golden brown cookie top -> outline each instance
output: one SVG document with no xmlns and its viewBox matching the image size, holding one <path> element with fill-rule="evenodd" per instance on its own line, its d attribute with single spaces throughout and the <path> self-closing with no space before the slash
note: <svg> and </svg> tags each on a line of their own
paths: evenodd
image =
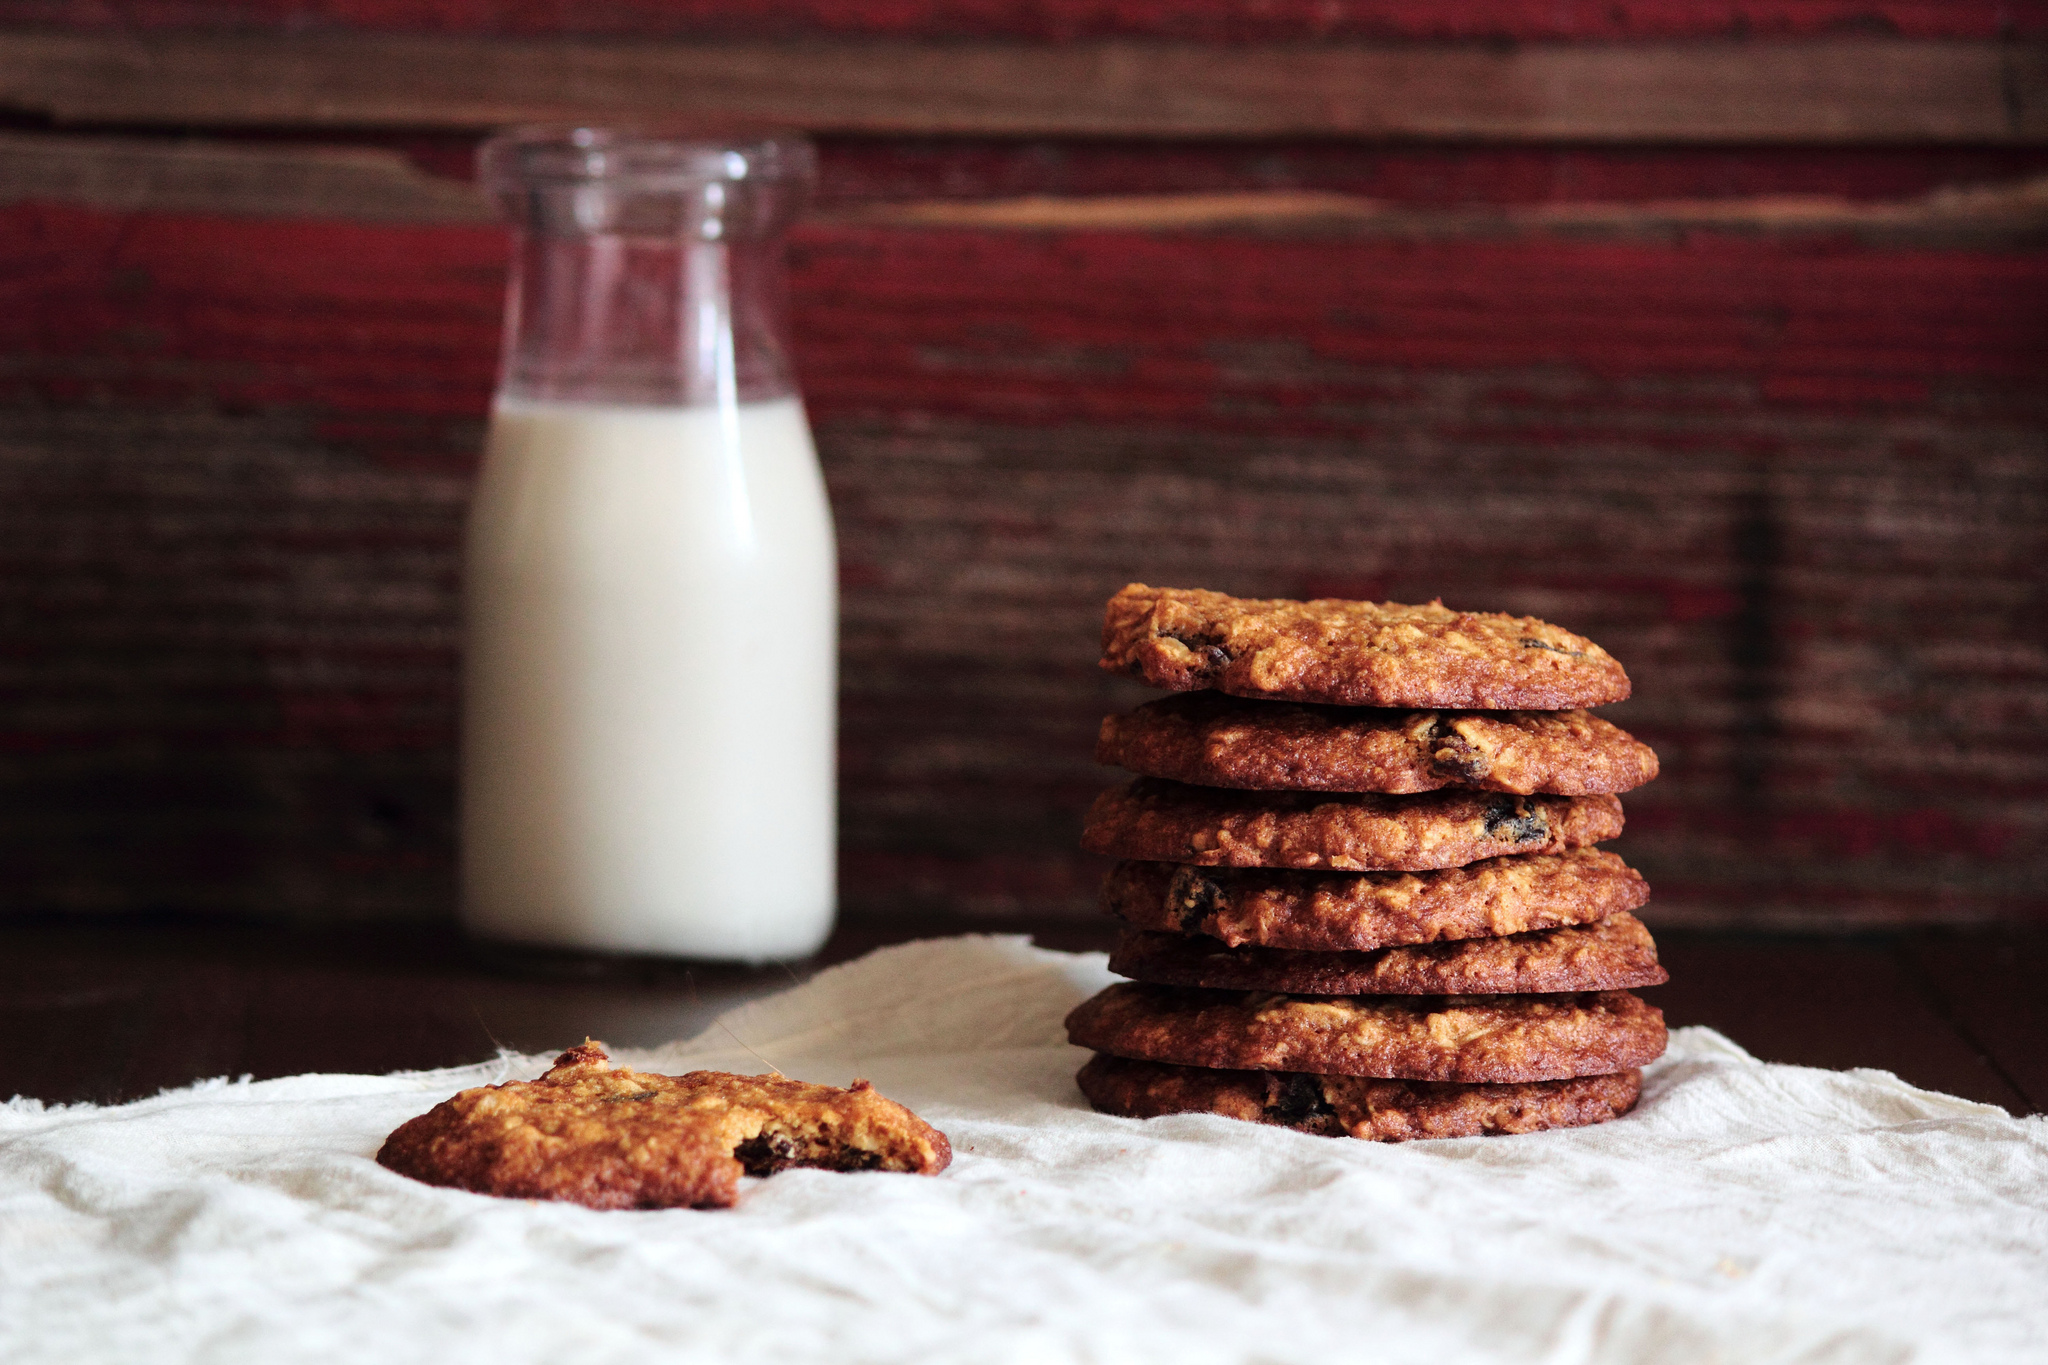
<svg viewBox="0 0 2048 1365">
<path fill-rule="evenodd" d="M 1657 776 L 1655 752 L 1617 727 L 1583 710 L 1482 712 L 1393 710 L 1247 700 L 1207 690 L 1166 697 L 1101 721 L 1095 759 L 1142 774 L 1199 785 L 1230 788 L 1409 794 L 1458 787 L 1522 794 L 1543 793 L 1574 795 L 1628 791 Z"/>
<path fill-rule="evenodd" d="M 1444 869 L 1509 854 L 1558 852 L 1618 837 L 1623 827 L 1622 807 L 1615 796 L 1519 796 L 1456 789 L 1412 795 L 1254 791 L 1211 788 L 1142 777 L 1100 795 L 1086 814 L 1082 842 L 1086 851 L 1120 857 L 1208 866 L 1305 868 L 1355 871 Z"/>
<path fill-rule="evenodd" d="M 937 1174 L 948 1166 L 952 1152 L 944 1135 L 860 1079 L 847 1089 L 796 1081 L 778 1075 L 746 1076 L 701 1070 L 678 1077 L 614 1068 L 601 1043 L 590 1041 L 564 1052 L 541 1079 L 468 1089 L 394 1130 L 377 1156 L 380 1165 L 428 1183 L 511 1197 L 555 1199 L 601 1208 L 720 1207 L 734 1203 L 740 1174 L 765 1175 L 791 1167 Z"/>
<path fill-rule="evenodd" d="M 1258 990 L 1315 996 L 1384 995 L 1552 994 L 1648 987 L 1668 981 L 1647 928 L 1631 914 L 1620 912 L 1593 923 L 1516 934 L 1350 952 L 1305 951 L 1254 946 L 1231 947 L 1202 935 L 1126 929 L 1109 961 L 1110 971 L 1144 982 L 1234 990 Z"/>
<path fill-rule="evenodd" d="M 1209 590 L 1158 588 L 1132 583 L 1109 599 L 1103 625 L 1101 667 L 1173 692 L 1213 689 L 1239 696 L 1354 706 L 1558 710 L 1621 701 L 1630 695 L 1630 682 L 1620 664 L 1591 641 L 1531 617 L 1453 611 L 1436 602 L 1419 606 L 1339 600 L 1240 599 Z"/>
</svg>

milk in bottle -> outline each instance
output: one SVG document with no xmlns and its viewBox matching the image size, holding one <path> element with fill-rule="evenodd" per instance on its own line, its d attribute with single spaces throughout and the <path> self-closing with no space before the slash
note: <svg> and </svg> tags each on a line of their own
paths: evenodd
<svg viewBox="0 0 2048 1365">
<path fill-rule="evenodd" d="M 484 937 L 598 950 L 752 961 L 814 952 L 831 928 L 835 883 L 836 570 L 831 519 L 821 474 L 779 333 L 779 235 L 800 200 L 810 165 L 801 142 L 681 143 L 578 130 L 514 135 L 486 147 L 485 177 L 520 227 L 504 371 L 469 527 L 465 569 L 466 640 L 462 759 L 462 912 L 466 926 Z"/>
</svg>

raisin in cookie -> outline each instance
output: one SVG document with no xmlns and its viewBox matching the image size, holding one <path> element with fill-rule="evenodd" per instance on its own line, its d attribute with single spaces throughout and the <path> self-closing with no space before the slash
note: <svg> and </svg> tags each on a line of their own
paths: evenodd
<svg viewBox="0 0 2048 1365">
<path fill-rule="evenodd" d="M 1182 1113 L 1207 1113 L 1315 1134 L 1392 1142 L 1418 1139 L 1525 1133 L 1601 1123 L 1627 1112 L 1637 1101 L 1642 1080 L 1639 1069 L 1553 1081 L 1502 1084 L 1408 1081 L 1306 1073 L 1194 1068 L 1097 1054 L 1078 1072 L 1077 1083 L 1094 1108 L 1105 1113 L 1144 1119 Z"/>
<path fill-rule="evenodd" d="M 1137 778 L 1096 798 L 1087 815 L 1081 842 L 1087 851 L 1119 857 L 1207 866 L 1300 868 L 1356 871 L 1444 869 L 1509 854 L 1555 853 L 1617 837 L 1624 827 L 1621 805 L 1615 796 L 1523 796 L 1454 790 L 1405 796 L 1358 793 L 1253 792 L 1193 786 L 1155 778 Z"/>
<path fill-rule="evenodd" d="M 1493 713 L 1383 710 L 1244 700 L 1215 692 L 1194 692 L 1161 699 L 1101 721 L 1095 759 L 1145 775 L 1210 787 L 1404 794 L 1458 787 L 1513 793 L 1592 794 L 1632 790 L 1658 775 L 1654 751 L 1611 723 L 1580 710 L 1556 712 L 1514 711 Z"/>
<path fill-rule="evenodd" d="M 1451 611 L 1438 602 L 1422 606 L 1323 599 L 1312 601 L 1238 599 L 1213 591 L 1129 585 L 1108 601 L 1103 625 L 1101 667 L 1173 692 L 1213 689 L 1239 696 L 1354 706 L 1560 710 L 1618 701 L 1629 697 L 1630 682 L 1620 664 L 1591 641 L 1530 617 Z"/>
<path fill-rule="evenodd" d="M 1120 862 L 1102 883 L 1101 908 L 1137 928 L 1201 934 L 1230 945 L 1253 944 L 1310 951 L 1358 951 L 1390 945 L 1497 936 L 1593 921 L 1642 906 L 1650 895 L 1646 881 L 1615 854 L 1584 847 L 1561 854 L 1508 856 L 1441 871 L 1356 873 L 1196 867 L 1145 861 Z"/>
<path fill-rule="evenodd" d="M 393 1131 L 376 1158 L 382 1166 L 425 1182 L 500 1196 L 563 1200 L 597 1208 L 724 1207 L 735 1202 L 740 1174 L 765 1175 L 791 1167 L 937 1174 L 948 1166 L 952 1152 L 944 1135 L 858 1079 L 850 1089 L 798 1082 L 776 1075 L 746 1077 L 704 1070 L 674 1077 L 612 1067 L 601 1043 L 587 1042 L 562 1054 L 541 1079 L 465 1090 Z"/>
<path fill-rule="evenodd" d="M 1625 911 L 1589 925 L 1563 927 L 1509 936 L 1391 947 L 1367 952 L 1313 952 L 1252 946 L 1232 948 L 1205 936 L 1126 929 L 1110 959 L 1109 970 L 1142 982 L 1233 990 L 1254 990 L 1303 995 L 1438 995 L 1563 993 L 1637 988 L 1663 984 L 1669 976 L 1658 963 L 1654 940 L 1641 922 Z"/>
<path fill-rule="evenodd" d="M 1070 1043 L 1119 1056 L 1208 1068 L 1295 1071 L 1422 1080 L 1511 1083 L 1610 1073 L 1646 1064 L 1663 1053 L 1667 1036 L 1661 1013 L 1626 991 L 1565 995 L 1393 996 L 1311 997 L 1126 983 L 1110 986 L 1076 1007 L 1065 1019 Z"/>
</svg>

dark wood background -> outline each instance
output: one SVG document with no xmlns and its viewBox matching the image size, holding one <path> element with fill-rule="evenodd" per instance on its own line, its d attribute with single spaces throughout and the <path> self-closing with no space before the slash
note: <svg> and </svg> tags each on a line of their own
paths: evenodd
<svg viewBox="0 0 2048 1365">
<path fill-rule="evenodd" d="M 797 349 L 843 540 L 844 906 L 856 922 L 1089 913 L 1097 867 L 1074 849 L 1096 717 L 1137 695 L 1092 668 L 1100 601 L 1127 579 L 1276 595 L 1345 594 L 1532 612 L 1599 639 L 1629 666 L 1638 696 L 1610 714 L 1659 748 L 1666 776 L 1630 801 L 1623 851 L 1655 885 L 1654 922 L 1808 929 L 2048 919 L 2048 4 L 1783 0 L 1157 2 L 1114 0 L 553 4 L 535 0 L 0 0 L 0 912 L 441 920 L 451 912 L 457 540 L 494 368 L 506 244 L 465 178 L 478 134 L 518 118 L 734 114 L 811 129 L 823 152 L 819 206 L 794 239 Z"/>
</svg>

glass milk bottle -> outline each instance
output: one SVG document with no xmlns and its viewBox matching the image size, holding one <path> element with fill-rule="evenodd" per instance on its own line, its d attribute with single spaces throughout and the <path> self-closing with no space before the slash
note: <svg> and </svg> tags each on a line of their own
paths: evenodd
<svg viewBox="0 0 2048 1365">
<path fill-rule="evenodd" d="M 833 526 L 817 458 L 789 361 L 781 296 L 783 233 L 806 197 L 815 162 L 800 139 L 689 141 L 583 129 L 519 132 L 486 143 L 479 165 L 486 185 L 516 229 L 502 371 L 467 539 L 461 779 L 461 911 L 466 928 L 483 938 L 602 951 L 753 961 L 801 956 L 818 949 L 831 927 L 835 897 L 836 563 Z"/>
</svg>

